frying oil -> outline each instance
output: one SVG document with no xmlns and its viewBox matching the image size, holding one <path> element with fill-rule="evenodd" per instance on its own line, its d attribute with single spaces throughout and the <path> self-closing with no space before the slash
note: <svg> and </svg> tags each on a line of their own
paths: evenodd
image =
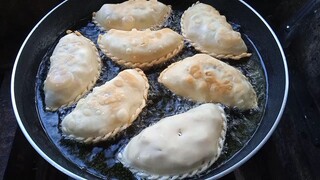
<svg viewBox="0 0 320 180">
<path fill-rule="evenodd" d="M 165 117 L 181 113 L 199 105 L 195 103 L 174 94 L 157 82 L 157 79 L 162 70 L 172 63 L 194 55 L 198 53 L 191 45 L 187 43 L 182 52 L 167 62 L 161 65 L 145 71 L 150 84 L 147 106 L 143 110 L 139 116 L 130 127 L 120 133 L 113 138 L 107 141 L 92 145 L 87 145 L 79 143 L 63 138 L 61 131 L 59 127 L 62 119 L 74 109 L 75 105 L 65 108 L 61 108 L 56 112 L 45 111 L 43 84 L 48 72 L 50 64 L 50 57 L 56 44 L 64 34 L 62 34 L 47 52 L 39 68 L 36 83 L 36 98 L 39 117 L 46 133 L 59 150 L 67 159 L 75 164 L 80 168 L 100 178 L 115 179 L 133 179 L 135 178 L 116 158 L 117 153 L 128 143 L 131 138 L 139 133 L 145 128 L 155 123 Z M 254 45 L 246 35 L 242 33 L 244 40 L 252 54 L 251 58 L 245 58 L 238 61 L 224 61 L 237 68 L 247 77 L 254 88 L 258 96 L 258 102 L 259 108 L 255 110 L 240 111 L 233 108 L 224 107 L 227 115 L 228 123 L 227 133 L 224 147 L 221 156 L 212 166 L 212 167 L 202 174 L 206 174 L 223 164 L 243 148 L 253 135 L 258 127 L 263 116 L 265 107 L 267 90 L 266 79 L 263 62 L 259 54 Z M 99 86 L 112 79 L 121 71 L 125 69 L 112 61 L 103 54 L 99 48 L 99 53 L 101 57 L 103 64 L 102 72 L 95 86 Z M 70 30 L 77 30 L 83 35 L 93 41 L 98 48 L 97 42 L 98 34 L 104 34 L 90 20 L 84 19 L 76 26 Z M 180 25 L 181 11 L 174 10 L 163 27 L 168 27 L 181 34 Z M 235 30 L 241 31 L 241 25 L 231 23 Z"/>
</svg>

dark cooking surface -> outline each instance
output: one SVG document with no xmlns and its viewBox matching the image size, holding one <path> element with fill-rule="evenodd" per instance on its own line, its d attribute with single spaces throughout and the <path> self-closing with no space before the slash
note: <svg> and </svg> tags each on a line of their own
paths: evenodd
<svg viewBox="0 0 320 180">
<path fill-rule="evenodd" d="M 310 4 L 305 10 L 309 16 L 303 18 L 303 14 L 296 13 L 307 1 L 286 1 L 264 0 L 256 1 L 250 0 L 248 2 L 254 5 L 271 24 L 285 44 L 290 76 L 290 87 L 289 96 L 286 109 L 278 127 L 273 135 L 262 149 L 251 159 L 237 170 L 222 179 L 319 179 L 320 175 L 318 171 L 320 168 L 319 130 L 320 100 L 320 67 L 319 52 L 320 18 L 320 10 L 319 5 Z M 53 168 L 34 151 L 18 129 L 15 135 L 16 127 L 15 117 L 12 112 L 10 101 L 9 87 L 10 79 L 10 65 L 14 60 L 5 60 L 6 67 L 1 61 L 0 79 L 1 83 L 0 98 L 0 116 L 1 120 L 0 133 L 0 178 L 4 175 L 4 179 L 68 179 L 66 176 Z M 6 55 L 10 53 L 16 55 L 16 51 L 12 51 L 2 48 L 0 53 Z M 10 33 L 1 33 L 1 43 L 9 38 L 4 38 L 3 34 L 14 36 L 17 31 Z M 29 24 L 31 28 L 38 19 L 34 19 L 33 23 Z M 21 44 L 16 42 L 15 47 L 19 48 Z M 31 29 L 27 29 L 24 33 L 28 33 Z M 10 162 L 7 164 L 8 157 Z M 302 21 L 298 20 L 302 17 Z M 289 24 L 288 28 L 285 26 Z M 11 154 L 9 159 L 10 150 Z"/>
</svg>

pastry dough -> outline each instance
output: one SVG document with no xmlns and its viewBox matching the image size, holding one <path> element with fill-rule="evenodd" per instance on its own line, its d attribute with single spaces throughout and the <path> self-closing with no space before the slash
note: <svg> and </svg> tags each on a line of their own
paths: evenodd
<svg viewBox="0 0 320 180">
<path fill-rule="evenodd" d="M 236 107 L 242 110 L 249 109 L 257 107 L 257 96 L 252 86 L 244 75 L 240 71 L 233 67 L 206 54 L 197 54 L 175 63 L 171 65 L 160 74 L 158 81 L 163 84 L 172 91 L 178 95 L 200 102 L 218 102 L 232 107 Z"/>
<path fill-rule="evenodd" d="M 93 14 L 93 20 L 98 26 L 104 30 L 116 29 L 121 30 L 132 30 L 133 28 L 137 29 L 142 30 L 149 28 L 155 28 L 161 26 L 166 20 L 169 16 L 171 12 L 171 7 L 164 4 L 155 0 L 149 0 L 151 1 L 143 0 L 130 0 L 119 4 L 104 4 L 99 11 Z"/>
<path fill-rule="evenodd" d="M 103 35 L 99 35 L 98 39 L 98 43 L 100 48 L 106 55 L 119 64 L 130 67 L 147 68 L 166 61 L 180 52 L 184 45 L 182 36 L 172 30 L 168 28 L 165 28 L 160 30 L 156 31 L 147 30 L 141 31 L 134 29 L 131 31 L 114 30 L 114 28 Z"/>
<path fill-rule="evenodd" d="M 137 69 L 129 69 L 121 72 L 112 80 L 99 87 L 95 87 L 92 92 L 85 98 L 80 100 L 74 110 L 63 119 L 61 126 L 62 131 L 68 138 L 87 143 L 94 143 L 108 139 L 129 126 L 135 120 L 146 104 L 147 95 L 149 86 L 147 78 L 141 70 Z"/>
<path fill-rule="evenodd" d="M 99 77 L 101 69 L 101 61 L 97 49 L 93 43 L 78 32 L 72 33 L 68 30 L 68 34 L 61 38 L 56 46 L 50 59 L 50 68 L 44 84 L 45 103 L 48 110 L 56 110 L 60 107 L 69 105 L 75 102 L 91 89 Z"/>
<path fill-rule="evenodd" d="M 247 48 L 244 42 L 241 37 L 240 33 L 233 30 L 231 26 L 226 20 L 225 16 L 221 16 L 217 10 L 211 6 L 206 4 L 200 3 L 196 3 L 191 7 L 184 12 L 181 19 L 181 25 L 182 35 L 198 50 L 204 53 L 210 54 L 212 56 L 218 58 L 222 58 L 239 59 L 243 57 L 247 57 L 251 55 L 250 53 L 247 53 Z"/>
<path fill-rule="evenodd" d="M 208 103 L 201 105 L 184 113 L 165 118 L 153 125 L 145 129 L 129 141 L 128 145 L 118 154 L 118 159 L 136 175 L 148 179 L 180 179 L 193 176 L 200 173 L 208 168 L 217 160 L 221 153 L 225 138 L 227 126 L 226 117 L 223 109 L 217 105 Z"/>
</svg>

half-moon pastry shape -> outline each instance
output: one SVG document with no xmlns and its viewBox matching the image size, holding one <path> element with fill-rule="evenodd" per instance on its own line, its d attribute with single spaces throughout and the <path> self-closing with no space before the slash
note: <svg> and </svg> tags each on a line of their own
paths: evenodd
<svg viewBox="0 0 320 180">
<path fill-rule="evenodd" d="M 86 97 L 80 100 L 74 110 L 63 119 L 61 123 L 61 127 L 62 131 L 69 139 L 73 139 L 80 142 L 89 143 L 94 143 L 106 140 L 111 137 L 112 137 L 132 124 L 132 123 L 138 116 L 146 104 L 147 95 L 149 86 L 148 81 L 144 73 L 139 69 L 129 69 L 121 72 L 113 79 L 107 82 L 103 85 L 99 87 L 95 87 L 91 93 Z"/>
<path fill-rule="evenodd" d="M 155 124 L 147 128 L 131 139 L 127 145 L 118 155 L 118 159 L 137 176 L 148 179 L 180 179 L 193 176 L 202 172 L 211 166 L 219 158 L 224 143 L 227 127 L 226 117 L 223 109 L 217 105 L 209 103 L 201 105 L 184 113 L 164 118 Z"/>
<path fill-rule="evenodd" d="M 72 33 L 68 31 L 68 34 L 61 38 L 55 48 L 50 59 L 50 68 L 44 84 L 45 103 L 48 110 L 56 110 L 61 107 L 70 105 L 75 102 L 91 89 L 100 75 L 101 67 L 101 61 L 97 49 L 93 43 L 78 32 Z"/>
<path fill-rule="evenodd" d="M 124 66 L 136 68 L 148 68 L 166 61 L 180 52 L 184 44 L 182 36 L 172 30 L 168 28 L 166 28 L 156 31 L 152 31 L 148 29 L 143 31 L 139 31 L 135 29 L 131 31 L 127 31 L 117 30 L 112 29 L 103 35 L 99 35 L 98 40 L 98 44 L 101 50 L 109 57 L 117 63 Z"/>
<path fill-rule="evenodd" d="M 228 58 L 237 60 L 243 57 L 251 56 L 251 54 L 247 52 L 247 47 L 241 37 L 240 33 L 233 30 L 231 25 L 227 22 L 225 16 L 220 15 L 216 9 L 209 5 L 201 3 L 196 3 L 191 7 L 186 10 L 182 16 L 181 21 L 181 25 L 182 35 L 198 50 L 202 52 L 210 55 L 217 58 Z"/>
<path fill-rule="evenodd" d="M 128 31 L 133 29 L 137 29 L 142 30 L 150 28 L 155 28 L 163 25 L 166 20 L 169 16 L 171 12 L 171 6 L 167 6 L 164 4 L 155 0 L 130 0 L 122 3 L 116 4 L 104 4 L 99 11 L 93 14 L 93 20 L 98 26 L 104 30 L 116 29 L 121 30 L 126 30 Z"/>
<path fill-rule="evenodd" d="M 198 54 L 172 64 L 160 74 L 158 81 L 163 84 L 169 89 L 176 94 L 198 102 L 212 102 L 221 103 L 225 105 L 238 108 L 242 110 L 257 108 L 257 96 L 252 86 L 246 77 L 237 69 L 206 54 Z"/>
</svg>

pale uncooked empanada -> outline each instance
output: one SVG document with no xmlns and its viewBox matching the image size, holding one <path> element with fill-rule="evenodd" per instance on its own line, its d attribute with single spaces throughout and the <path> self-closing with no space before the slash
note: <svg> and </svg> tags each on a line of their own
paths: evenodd
<svg viewBox="0 0 320 180">
<path fill-rule="evenodd" d="M 130 0 L 122 3 L 116 4 L 104 4 L 99 11 L 93 14 L 93 21 L 100 27 L 104 30 L 116 29 L 121 30 L 129 30 L 136 29 L 143 30 L 149 28 L 155 28 L 161 26 L 166 20 L 169 16 L 171 12 L 171 7 L 164 4 L 155 0 L 149 0 L 151 1 L 143 0 Z"/>
<path fill-rule="evenodd" d="M 45 103 L 48 110 L 56 110 L 61 107 L 69 105 L 75 102 L 91 89 L 99 77 L 101 69 L 101 61 L 97 49 L 93 43 L 78 32 L 72 33 L 68 31 L 68 34 L 61 38 L 56 46 L 50 59 L 50 68 L 44 84 Z"/>
<path fill-rule="evenodd" d="M 136 175 L 143 178 L 150 179 L 180 179 L 193 176 L 209 168 L 219 157 L 224 143 L 227 127 L 226 117 L 223 109 L 217 105 L 208 103 L 201 105 L 184 113 L 165 118 L 153 125 L 145 129 L 136 136 L 132 138 L 125 148 L 118 154 L 118 159 Z"/>
<path fill-rule="evenodd" d="M 233 67 L 206 54 L 197 54 L 180 61 L 172 64 L 160 74 L 158 81 L 163 84 L 172 91 L 178 95 L 183 96 L 192 100 L 200 102 L 218 102 L 232 107 L 236 107 L 243 110 L 257 107 L 257 96 L 252 86 L 244 75 L 240 71 Z"/>
<path fill-rule="evenodd" d="M 217 10 L 211 6 L 206 4 L 200 3 L 196 3 L 191 7 L 186 10 L 182 16 L 181 21 L 181 25 L 182 35 L 198 50 L 204 53 L 210 54 L 212 56 L 218 58 L 228 58 L 237 60 L 243 57 L 247 57 L 251 55 L 250 53 L 247 53 L 247 48 L 244 42 L 241 37 L 240 33 L 233 30 L 231 26 L 226 20 L 225 16 L 221 16 Z"/>
<path fill-rule="evenodd" d="M 79 101 L 75 109 L 62 120 L 61 125 L 62 132 L 69 138 L 81 142 L 89 143 L 93 142 L 93 143 L 105 140 L 113 136 L 128 127 L 135 120 L 146 104 L 147 95 L 149 86 L 147 78 L 140 69 L 129 69 L 121 72 L 112 80 L 99 87 L 95 87 L 92 92 L 86 97 L 80 100 Z"/>
<path fill-rule="evenodd" d="M 152 31 L 148 29 L 143 31 L 139 31 L 135 29 L 131 31 L 127 31 L 117 30 L 112 29 L 103 35 L 99 35 L 98 42 L 100 48 L 106 55 L 119 64 L 129 67 L 148 68 L 166 61 L 180 52 L 184 45 L 182 36 L 172 30 L 168 28 L 166 28 L 156 31 Z"/>
</svg>

